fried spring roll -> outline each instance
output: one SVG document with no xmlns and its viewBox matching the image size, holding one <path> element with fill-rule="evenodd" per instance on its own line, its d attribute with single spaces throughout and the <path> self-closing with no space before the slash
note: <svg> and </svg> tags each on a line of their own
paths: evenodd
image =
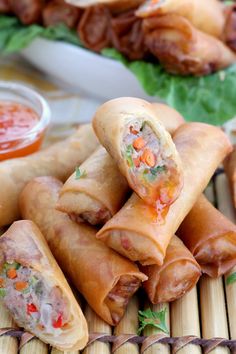
<svg viewBox="0 0 236 354">
<path fill-rule="evenodd" d="M 225 25 L 224 32 L 224 39 L 226 43 L 232 50 L 236 52 L 236 4 L 233 4 L 229 9 L 227 12 L 228 12 Z"/>
<path fill-rule="evenodd" d="M 225 22 L 224 7 L 220 1 L 216 0 L 152 0 L 148 0 L 136 11 L 136 15 L 140 17 L 146 17 L 158 15 L 165 15 L 170 13 L 174 13 L 184 17 L 190 21 L 194 27 L 215 37 L 219 38 L 222 36 Z"/>
<path fill-rule="evenodd" d="M 57 209 L 67 213 L 76 221 L 84 220 L 94 225 L 99 224 L 103 224 L 111 218 L 123 206 L 128 190 L 128 185 L 126 179 L 122 176 L 113 160 L 103 147 L 101 147 L 80 166 L 80 174 L 77 178 L 75 172 L 66 182 L 60 192 L 60 196 L 57 205 Z M 178 112 L 163 104 L 155 103 L 152 106 L 165 127 L 171 134 L 185 121 Z"/>
<path fill-rule="evenodd" d="M 201 268 L 191 253 L 177 236 L 173 236 L 167 249 L 165 258 L 162 266 L 154 265 L 150 265 L 145 267 L 141 267 L 141 269 L 148 277 L 148 279 L 143 285 L 147 293 L 150 300 L 153 304 L 173 301 L 179 298 L 192 289 L 196 284 L 201 274 Z M 191 234 L 188 235 L 191 239 Z"/>
<path fill-rule="evenodd" d="M 179 197 L 170 207 L 165 209 L 165 218 L 164 222 L 153 207 L 147 205 L 134 193 L 121 210 L 111 219 L 106 223 L 102 229 L 98 232 L 97 237 L 121 254 L 134 261 L 138 261 L 144 265 L 148 265 L 153 264 L 162 265 L 168 245 L 172 236 L 174 235 L 183 220 L 189 212 L 208 183 L 211 177 L 219 164 L 230 151 L 232 147 L 227 137 L 222 130 L 216 127 L 201 123 L 191 123 L 180 126 L 174 135 L 173 139 L 182 160 L 184 175 L 184 185 L 181 193 Z"/>
<path fill-rule="evenodd" d="M 11 10 L 11 8 L 9 0 L 0 0 L 0 11 L 1 15 L 2 13 L 6 14 L 4 13 L 9 13 Z"/>
<path fill-rule="evenodd" d="M 82 163 L 96 148 L 98 144 L 95 136 L 90 125 L 85 125 L 80 127 L 76 133 L 64 141 L 56 143 L 48 148 L 26 157 L 8 160 L 0 163 L 0 227 L 11 223 L 19 218 L 18 197 L 27 182 L 28 182 L 35 177 L 45 175 L 51 175 L 63 181 L 65 181 L 71 174 L 74 170 L 76 166 Z"/>
<path fill-rule="evenodd" d="M 208 201 L 204 195 L 201 196 L 190 212 L 186 217 L 180 227 L 177 233 L 182 240 L 191 252 L 201 267 L 203 272 L 212 277 L 218 277 L 224 274 L 236 265 L 236 226 L 222 214 Z"/>
<path fill-rule="evenodd" d="M 88 338 L 88 331 L 86 321 L 80 308 L 64 276 L 52 255 L 46 242 L 39 230 L 33 222 L 26 220 L 15 222 L 4 235 L 0 237 L 0 297 L 4 304 L 10 312 L 17 324 L 38 337 L 44 342 L 48 343 L 57 348 L 63 350 L 76 350 L 81 349 L 86 345 Z"/>
<path fill-rule="evenodd" d="M 124 204 L 128 190 L 128 185 L 125 179 L 120 173 L 111 157 L 103 147 L 99 147 L 80 167 L 80 174 L 78 177 L 76 171 L 66 182 L 60 192 L 60 196 L 57 205 L 57 209 L 68 213 L 71 217 L 77 221 L 81 221 L 81 219 L 87 221 L 92 225 L 103 224 L 111 218 Z"/>
<path fill-rule="evenodd" d="M 75 7 L 67 4 L 63 1 L 60 1 L 56 0 L 54 1 L 50 1 L 44 8 L 42 14 L 44 26 L 53 26 L 62 23 L 66 25 L 66 26 L 70 28 L 74 28 L 77 24 L 80 16 L 82 14 L 82 10 Z"/>
<path fill-rule="evenodd" d="M 236 145 L 234 145 L 234 148 L 232 153 L 225 159 L 224 164 L 225 171 L 228 178 L 229 184 L 231 189 L 233 204 L 234 202 L 234 206 L 236 209 Z"/>
<path fill-rule="evenodd" d="M 148 18 L 143 21 L 143 27 L 145 34 L 145 44 L 154 56 L 155 55 L 168 72 L 175 74 L 200 76 L 210 74 L 216 71 L 227 67 L 236 62 L 236 55 L 222 42 L 218 39 L 202 32 L 196 29 L 186 18 L 172 13 L 167 15 Z"/>
<path fill-rule="evenodd" d="M 41 19 L 42 11 L 44 6 L 45 0 L 9 0 L 10 5 L 11 9 L 14 13 L 20 20 L 23 24 L 28 25 L 39 22 Z"/>
<path fill-rule="evenodd" d="M 145 275 L 139 271 L 136 265 L 122 257 L 96 239 L 96 230 L 85 224 L 77 224 L 70 220 L 68 216 L 54 209 L 62 183 L 51 177 L 39 177 L 30 182 L 25 188 L 20 197 L 20 204 L 23 217 L 27 217 L 35 222 L 44 234 L 55 257 L 63 270 L 82 294 L 93 309 L 100 317 L 111 325 L 115 325 L 119 322 L 123 315 L 129 300 L 139 287 L 142 281 L 147 279 Z"/>
<path fill-rule="evenodd" d="M 114 160 L 121 172 L 126 178 L 130 186 L 144 201 L 160 210 L 174 202 L 178 197 L 182 188 L 183 182 L 183 173 L 180 159 L 170 135 L 165 129 L 158 119 L 157 112 L 153 110 L 152 105 L 144 100 L 133 98 L 125 97 L 109 101 L 101 106 L 97 111 L 93 120 L 93 126 L 98 138 Z"/>
</svg>

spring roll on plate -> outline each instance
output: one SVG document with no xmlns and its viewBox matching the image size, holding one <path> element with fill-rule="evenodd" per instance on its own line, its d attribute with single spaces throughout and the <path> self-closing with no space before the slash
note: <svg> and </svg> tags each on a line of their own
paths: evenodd
<svg viewBox="0 0 236 354">
<path fill-rule="evenodd" d="M 192 253 L 202 269 L 202 271 L 212 277 L 218 277 L 224 274 L 236 265 L 236 226 L 222 214 L 208 201 L 204 195 L 201 195 L 197 202 L 185 219 L 177 232 L 178 235 Z"/>
<path fill-rule="evenodd" d="M 96 148 L 98 144 L 95 136 L 90 125 L 84 125 L 79 128 L 77 132 L 65 140 L 57 143 L 45 149 L 26 157 L 7 160 L 0 163 L 0 227 L 9 224 L 15 220 L 19 219 L 18 197 L 27 182 L 28 182 L 35 177 L 45 175 L 51 175 L 63 181 L 65 181 L 73 172 L 76 166 L 82 163 Z"/>
<path fill-rule="evenodd" d="M 168 72 L 175 74 L 188 75 L 194 75 L 198 76 L 210 74 L 214 72 L 232 65 L 236 60 L 235 54 L 222 42 L 218 39 L 202 32 L 198 30 L 185 18 L 173 13 L 171 13 L 163 16 L 151 17 L 144 20 L 143 25 L 143 29 L 145 33 L 145 44 L 154 56 L 155 55 Z"/>
<path fill-rule="evenodd" d="M 26 220 L 14 222 L 6 233 L 0 237 L 0 297 L 18 325 L 24 328 L 38 337 L 43 341 L 61 350 L 77 350 L 81 349 L 86 345 L 88 338 L 88 331 L 86 321 L 80 308 L 64 276 L 53 257 L 45 240 L 36 225 L 33 222 Z"/>
<path fill-rule="evenodd" d="M 140 7 L 136 12 L 136 16 L 145 17 L 165 15 L 171 13 L 177 14 L 186 18 L 191 22 L 193 26 L 202 31 L 216 37 L 222 37 L 225 22 L 224 7 L 220 1 L 216 0 L 147 0 Z"/>
<path fill-rule="evenodd" d="M 123 207 L 113 218 L 108 221 L 98 233 L 97 237 L 121 254 L 134 261 L 138 261 L 144 265 L 148 265 L 153 264 L 162 265 L 170 239 L 175 233 L 183 220 L 189 212 L 208 183 L 211 177 L 219 164 L 231 150 L 231 145 L 227 137 L 222 130 L 216 127 L 201 123 L 188 123 L 179 127 L 174 135 L 173 139 L 182 161 L 184 174 L 184 185 L 181 194 L 177 200 L 165 210 L 165 219 L 160 218 L 156 210 L 152 207 L 147 205 L 134 193 Z"/>
<path fill-rule="evenodd" d="M 224 164 L 225 171 L 228 178 L 229 184 L 231 189 L 231 193 L 234 206 L 236 209 L 236 145 L 234 145 L 234 148 L 231 154 L 225 159 Z"/>
<path fill-rule="evenodd" d="M 152 265 L 141 267 L 142 271 L 148 276 L 148 279 L 143 285 L 149 297 L 150 300 L 153 304 L 173 301 L 179 298 L 192 289 L 196 284 L 201 274 L 201 269 L 200 267 L 191 253 L 177 236 L 173 236 L 167 249 L 166 256 L 162 266 Z"/>
<path fill-rule="evenodd" d="M 124 314 L 128 301 L 141 284 L 141 282 L 147 279 L 145 275 L 138 270 L 137 266 L 128 260 L 122 257 L 96 239 L 96 230 L 85 224 L 76 224 L 66 215 L 56 210 L 55 207 L 62 184 L 62 183 L 51 177 L 40 177 L 33 180 L 26 186 L 21 195 L 20 199 L 20 203 L 22 215 L 34 221 L 42 231 L 53 253 L 59 264 L 93 309 L 101 318 L 113 326 L 118 323 Z"/>
<path fill-rule="evenodd" d="M 154 110 L 151 104 L 143 100 L 135 98 L 124 97 L 109 101 L 101 106 L 97 111 L 93 120 L 93 127 L 101 144 L 105 147 L 118 166 L 121 172 L 126 178 L 131 188 L 147 203 L 161 210 L 166 206 L 174 202 L 178 197 L 182 188 L 183 182 L 183 175 L 181 162 L 173 142 L 170 135 L 165 129 L 158 119 L 158 114 Z"/>
<path fill-rule="evenodd" d="M 97 151 L 92 154 L 66 182 L 60 192 L 60 196 L 57 205 L 57 209 L 67 213 L 76 221 L 84 220 L 94 225 L 99 224 L 103 224 L 111 218 L 124 204 L 128 189 L 128 185 L 126 179 L 122 176 L 113 160 L 103 147 L 99 147 Z M 166 105 L 153 102 L 152 107 L 156 111 L 158 116 L 167 130 L 172 134 L 184 121 L 179 113 Z"/>
<path fill-rule="evenodd" d="M 105 5 L 110 9 L 119 12 L 130 9 L 135 8 L 143 2 L 145 0 L 64 0 L 69 4 L 83 8 L 99 5 Z"/>
<path fill-rule="evenodd" d="M 97 151 L 92 154 L 66 182 L 60 192 L 60 197 L 57 205 L 57 209 L 66 212 L 77 221 L 84 220 L 93 225 L 99 224 L 103 224 L 107 221 L 123 206 L 128 190 L 128 185 L 125 179 L 120 173 L 111 157 L 103 147 L 99 147 Z"/>
</svg>

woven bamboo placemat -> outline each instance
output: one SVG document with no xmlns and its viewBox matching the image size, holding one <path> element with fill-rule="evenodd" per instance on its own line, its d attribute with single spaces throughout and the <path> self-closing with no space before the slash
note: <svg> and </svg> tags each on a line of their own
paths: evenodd
<svg viewBox="0 0 236 354">
<path fill-rule="evenodd" d="M 89 326 L 90 338 L 87 347 L 82 351 L 67 352 L 67 354 L 137 354 L 141 353 L 150 354 L 209 354 L 236 354 L 236 283 L 227 286 L 225 280 L 229 274 L 224 277 L 213 279 L 203 276 L 196 287 L 182 298 L 169 304 L 154 305 L 150 303 L 142 290 L 130 301 L 126 314 L 118 326 L 113 328 L 100 319 L 82 299 L 81 303 Z M 4 307 L 0 303 L 0 354 L 64 354 L 66 353 L 51 348 L 29 334 L 17 328 L 12 319 Z M 231 199 L 227 181 L 224 173 L 221 169 L 214 177 L 205 192 L 209 200 L 217 206 L 219 210 L 236 223 L 236 218 Z M 137 336 L 138 322 L 138 311 L 150 307 L 154 312 L 166 307 L 166 318 L 170 333 L 169 337 L 161 332 L 157 332 L 152 328 L 145 329 L 141 336 Z M 72 131 L 75 125 L 65 124 L 67 125 L 54 125 L 48 135 L 47 144 L 62 138 Z M 231 272 L 236 271 L 236 267 Z"/>
</svg>

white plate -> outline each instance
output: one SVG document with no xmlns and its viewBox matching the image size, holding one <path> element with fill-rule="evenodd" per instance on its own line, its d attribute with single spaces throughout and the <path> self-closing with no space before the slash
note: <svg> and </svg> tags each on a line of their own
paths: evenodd
<svg viewBox="0 0 236 354">
<path fill-rule="evenodd" d="M 35 39 L 31 45 L 22 51 L 22 56 L 39 69 L 60 81 L 65 85 L 79 91 L 88 93 L 103 100 L 106 100 L 122 96 L 132 96 L 146 99 L 157 102 L 157 98 L 150 97 L 145 94 L 138 81 L 134 75 L 120 63 L 114 60 L 102 56 L 82 48 L 62 42 L 43 39 Z"/>
</svg>

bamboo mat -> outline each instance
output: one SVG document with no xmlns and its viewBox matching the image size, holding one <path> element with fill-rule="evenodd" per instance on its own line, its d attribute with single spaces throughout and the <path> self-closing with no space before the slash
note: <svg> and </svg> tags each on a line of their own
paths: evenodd
<svg viewBox="0 0 236 354">
<path fill-rule="evenodd" d="M 236 340 L 236 283 L 226 286 L 225 278 L 213 279 L 203 276 L 196 287 L 182 298 L 170 304 L 151 305 L 142 290 L 130 301 L 126 314 L 120 323 L 116 328 L 112 328 L 99 318 L 86 303 L 82 302 L 82 307 L 88 322 L 89 330 L 93 334 L 92 343 L 82 351 L 67 352 L 67 354 L 137 354 L 141 353 L 150 354 L 221 354 L 236 354 L 236 348 L 231 348 L 213 345 L 201 346 L 196 344 L 196 338 L 220 338 Z M 65 354 L 66 352 L 59 351 L 49 347 L 37 339 L 33 339 L 19 349 L 20 342 L 14 337 L 1 333 L 1 329 L 6 328 L 18 329 L 7 312 L 0 303 L 0 354 Z M 142 344 L 143 337 L 138 339 L 139 344 L 132 342 L 134 336 L 137 343 L 138 311 L 149 307 L 155 311 L 166 308 L 166 321 L 171 337 L 183 337 L 169 345 L 165 340 L 166 336 L 152 328 L 147 328 L 143 331 L 142 336 L 148 336 L 149 340 Z M 206 189 L 205 193 L 210 201 L 216 205 L 222 212 L 234 222 L 236 222 L 235 212 L 233 208 L 225 174 L 221 173 L 216 176 Z M 57 140 L 61 133 L 61 127 L 53 126 L 53 134 L 49 134 L 51 141 Z M 94 340 L 100 334 L 106 334 L 113 343 L 105 341 Z M 164 338 L 164 342 L 156 341 Z M 236 271 L 236 267 L 231 271 Z"/>
</svg>

